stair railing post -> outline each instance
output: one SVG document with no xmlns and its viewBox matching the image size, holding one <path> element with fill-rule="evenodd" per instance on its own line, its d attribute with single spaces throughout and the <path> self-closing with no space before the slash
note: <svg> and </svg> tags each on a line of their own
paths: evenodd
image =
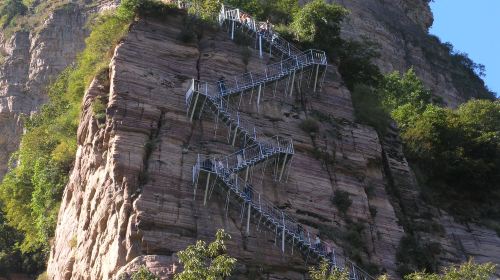
<svg viewBox="0 0 500 280">
<path fill-rule="evenodd" d="M 249 201 L 248 206 L 247 222 L 246 225 L 246 235 L 249 236 L 250 226 L 251 209 L 251 204 Z"/>
<path fill-rule="evenodd" d="M 206 206 L 207 202 L 208 191 L 209 187 L 210 177 L 211 173 L 209 171 L 206 183 L 205 191 L 204 196 L 204 204 L 202 205 Z"/>
<path fill-rule="evenodd" d="M 232 22 L 231 39 L 232 40 L 234 40 L 235 23 L 235 22 L 234 20 L 230 21 Z"/>
<path fill-rule="evenodd" d="M 283 254 L 285 251 L 285 222 L 284 215 L 283 211 L 281 211 L 282 217 L 283 228 L 282 229 L 282 240 L 281 245 Z"/>
<path fill-rule="evenodd" d="M 263 58 L 262 42 L 262 36 L 263 35 L 259 34 L 259 57 L 262 58 Z"/>
</svg>

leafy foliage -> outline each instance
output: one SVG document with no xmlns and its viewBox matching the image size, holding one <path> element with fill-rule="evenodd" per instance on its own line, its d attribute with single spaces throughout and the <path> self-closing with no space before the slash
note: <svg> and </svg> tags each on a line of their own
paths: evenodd
<svg viewBox="0 0 500 280">
<path fill-rule="evenodd" d="M 315 267 L 310 267 L 309 270 L 309 276 L 311 280 L 349 280 L 349 275 L 347 271 L 341 271 L 337 269 L 332 269 L 330 272 L 329 265 L 327 262 L 323 260 L 317 268 Z"/>
<path fill-rule="evenodd" d="M 338 46 L 341 44 L 340 33 L 340 23 L 348 13 L 346 9 L 339 5 L 335 4 L 328 4 L 323 0 L 315 0 L 308 3 L 293 16 L 293 22 L 291 23 L 291 27 L 299 41 L 308 44 L 313 44 L 318 48 L 325 50 L 331 50 L 333 46 Z"/>
<path fill-rule="evenodd" d="M 413 69 L 411 67 L 407 72 L 400 76 L 399 72 L 394 72 L 386 75 L 379 85 L 378 90 L 382 100 L 382 104 L 388 112 L 392 112 L 397 108 L 406 104 L 411 104 L 418 112 L 422 112 L 430 101 L 431 97 L 430 91 L 426 90 L 422 82 L 416 75 Z"/>
<path fill-rule="evenodd" d="M 338 56 L 338 68 L 347 87 L 352 91 L 357 84 L 361 83 L 370 87 L 376 87 L 381 79 L 382 76 L 377 66 L 372 61 L 380 56 L 377 50 L 378 46 L 371 42 L 366 40 L 362 41 L 351 41 L 347 40 L 342 42 L 341 46 L 335 50 L 335 52 L 329 55 Z"/>
<path fill-rule="evenodd" d="M 406 151 L 410 158 L 416 160 L 426 176 L 423 183 L 429 186 L 438 196 L 442 205 L 450 209 L 456 209 L 452 212 L 464 217 L 475 218 L 487 217 L 492 218 L 500 216 L 500 208 L 493 202 L 499 198 L 497 194 L 500 188 L 500 101 L 472 100 L 460 106 L 456 111 L 428 104 L 420 115 L 417 109 L 410 105 L 400 108 L 394 115 L 395 119 L 402 123 L 402 137 L 405 142 Z M 467 201 L 476 205 L 470 205 L 461 202 L 465 197 Z"/>
<path fill-rule="evenodd" d="M 441 252 L 441 248 L 438 243 L 422 243 L 418 238 L 413 235 L 407 234 L 400 241 L 396 257 L 398 264 L 398 271 L 402 276 L 417 270 L 423 270 L 432 272 L 436 270 L 437 266 L 437 255 Z"/>
<path fill-rule="evenodd" d="M 390 116 L 387 112 L 383 106 L 381 102 L 380 97 L 375 90 L 371 87 L 367 85 L 363 84 L 356 84 L 351 94 L 352 101 L 355 108 L 355 116 L 357 122 L 369 125 L 373 127 L 382 135 L 384 134 L 388 127 L 391 120 Z"/>
<path fill-rule="evenodd" d="M 419 181 L 427 187 L 423 190 L 435 194 L 426 196 L 451 212 L 469 220 L 500 217 L 500 208 L 493 202 L 499 198 L 500 183 L 500 102 L 488 100 L 471 100 L 461 105 L 455 110 L 441 107 L 431 103 L 431 94 L 417 77 L 412 69 L 401 76 L 397 73 L 391 73 L 382 80 L 377 90 L 378 97 L 383 107 L 397 123 L 401 131 L 401 136 L 404 141 L 406 154 L 417 166 L 423 175 Z"/>
<path fill-rule="evenodd" d="M 221 5 L 220 1 L 216 0 L 196 0 L 192 1 L 192 5 L 189 10 L 189 12 L 198 16 L 203 20 L 210 22 L 214 22 L 216 19 L 221 7 Z"/>
<path fill-rule="evenodd" d="M 134 272 L 131 276 L 131 280 L 159 280 L 160 278 L 158 277 L 150 271 L 147 267 L 143 265 L 143 266 L 140 267 L 138 271 Z"/>
<path fill-rule="evenodd" d="M 5 0 L 7 1 L 2 1 L 2 3 L 0 3 L 0 25 L 3 29 L 4 28 L 9 25 L 10 25 L 14 18 L 19 15 L 23 15 L 27 12 L 27 8 L 21 0 Z"/>
<path fill-rule="evenodd" d="M 348 192 L 341 190 L 336 190 L 333 195 L 331 199 L 333 204 L 336 206 L 341 213 L 345 214 L 347 210 L 348 210 L 352 203 L 352 200 L 351 200 Z"/>
<path fill-rule="evenodd" d="M 318 267 L 310 267 L 309 270 L 309 276 L 311 280 L 348 280 L 350 279 L 349 274 L 347 270 L 342 271 L 336 268 L 330 269 L 329 265 L 326 261 L 322 260 Z M 381 280 L 388 280 L 387 276 L 383 275 L 376 279 Z"/>
<path fill-rule="evenodd" d="M 216 232 L 216 240 L 207 245 L 204 241 L 198 240 L 195 245 L 191 245 L 186 249 L 177 253 L 179 260 L 184 265 L 184 271 L 174 276 L 174 280 L 194 280 L 203 279 L 212 280 L 223 279 L 228 276 L 230 276 L 236 264 L 236 260 L 226 254 L 226 248 L 224 241 L 230 239 L 230 235 L 224 232 L 225 231 L 221 229 Z"/>
<path fill-rule="evenodd" d="M 310 134 L 317 133 L 319 130 L 319 124 L 317 120 L 313 118 L 307 118 L 300 123 L 299 126 L 304 132 L 306 132 Z"/>
<path fill-rule="evenodd" d="M 422 272 L 416 272 L 409 275 L 405 276 L 404 280 L 487 280 L 492 279 L 493 275 L 495 271 L 495 265 L 490 263 L 480 264 L 476 264 L 470 261 L 458 266 L 460 267 L 453 266 L 444 270 L 444 272 L 442 275 L 434 274 L 430 274 Z"/>
</svg>

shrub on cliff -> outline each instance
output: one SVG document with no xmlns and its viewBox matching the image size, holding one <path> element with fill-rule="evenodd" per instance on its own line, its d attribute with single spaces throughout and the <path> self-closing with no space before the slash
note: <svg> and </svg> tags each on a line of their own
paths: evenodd
<svg viewBox="0 0 500 280">
<path fill-rule="evenodd" d="M 221 229 L 216 232 L 216 240 L 207 245 L 204 241 L 198 240 L 195 245 L 191 245 L 183 251 L 177 253 L 180 262 L 183 266 L 184 270 L 173 278 L 176 280 L 220 279 L 230 276 L 236 264 L 236 260 L 226 254 L 226 250 L 225 241 L 230 239 L 230 235 L 224 232 L 225 231 Z"/>
<path fill-rule="evenodd" d="M 444 270 L 443 274 L 440 275 L 436 274 L 432 274 L 421 272 L 416 272 L 409 275 L 405 276 L 404 280 L 489 280 L 494 277 L 495 269 L 495 265 L 490 263 L 480 264 L 476 264 L 470 261 L 458 266 L 452 266 Z"/>
<path fill-rule="evenodd" d="M 311 280 L 349 280 L 349 275 L 347 271 L 342 271 L 335 268 L 331 270 L 329 268 L 329 264 L 325 261 L 323 260 L 318 267 L 310 267 L 309 270 L 309 276 Z"/>
<path fill-rule="evenodd" d="M 131 276 L 130 279 L 133 280 L 157 280 L 161 279 L 154 274 L 145 266 L 141 266 L 138 271 L 134 272 Z"/>
<path fill-rule="evenodd" d="M 339 46 L 342 41 L 340 37 L 340 24 L 344 18 L 348 14 L 348 10 L 337 4 L 328 4 L 323 0 L 315 0 L 308 3 L 293 16 L 293 20 L 291 26 L 298 40 L 307 45 L 313 45 L 317 48 L 328 51 L 332 49 L 332 47 Z"/>
<path fill-rule="evenodd" d="M 3 29 L 4 28 L 10 24 L 16 16 L 20 15 L 24 15 L 27 11 L 27 8 L 21 0 L 7 0 L 5 1 L 1 1 L 4 3 L 0 3 L 0 25 Z"/>
<path fill-rule="evenodd" d="M 331 201 L 337 208 L 342 214 L 346 214 L 347 211 L 352 204 L 352 201 L 348 192 L 341 190 L 336 190 L 331 198 Z"/>
<path fill-rule="evenodd" d="M 426 196 L 442 207 L 461 217 L 469 220 L 496 219 L 500 218 L 500 207 L 494 202 L 499 200 L 500 180 L 500 101 L 482 100 L 471 100 L 461 105 L 455 110 L 441 107 L 431 103 L 431 94 L 417 77 L 411 68 L 406 74 L 392 73 L 385 76 L 377 89 L 377 93 L 384 108 L 398 124 L 404 144 L 406 154 L 416 165 L 420 175 L 420 183 L 425 187 L 424 192 L 433 194 Z"/>
</svg>

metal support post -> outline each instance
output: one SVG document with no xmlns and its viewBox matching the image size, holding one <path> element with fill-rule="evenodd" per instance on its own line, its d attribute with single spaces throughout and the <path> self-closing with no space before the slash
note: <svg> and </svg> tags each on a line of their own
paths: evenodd
<svg viewBox="0 0 500 280">
<path fill-rule="evenodd" d="M 295 75 L 296 71 L 293 71 L 292 78 L 292 82 L 291 84 L 289 96 L 291 97 L 293 95 L 294 83 L 295 79 Z"/>
<path fill-rule="evenodd" d="M 234 132 L 234 134 L 232 142 L 232 146 L 234 147 L 237 134 L 238 130 L 238 128 L 236 125 Z"/>
<path fill-rule="evenodd" d="M 259 54 L 260 58 L 263 58 L 262 41 L 262 37 L 259 33 Z"/>
<path fill-rule="evenodd" d="M 318 77 L 319 71 L 319 65 L 317 65 L 316 68 L 315 78 L 314 85 L 314 92 L 316 92 L 317 86 Z"/>
<path fill-rule="evenodd" d="M 281 170 L 279 177 L 279 180 L 277 181 L 281 181 L 282 179 L 282 177 L 284 173 L 286 163 L 288 154 L 285 154 L 283 161 L 282 167 Z"/>
<path fill-rule="evenodd" d="M 207 202 L 208 191 L 209 187 L 210 177 L 211 173 L 208 173 L 208 177 L 207 178 L 205 191 L 204 196 L 204 203 L 203 205 L 205 206 Z"/>
<path fill-rule="evenodd" d="M 192 112 L 190 118 L 190 122 L 192 122 L 194 115 L 196 107 L 200 93 L 197 93 L 193 107 Z"/>
<path fill-rule="evenodd" d="M 283 254 L 285 251 L 285 223 L 284 214 L 282 210 L 282 220 L 283 224 L 282 233 L 282 240 L 281 245 Z"/>
<path fill-rule="evenodd" d="M 250 223 L 251 209 L 251 204 L 249 201 L 248 206 L 247 222 L 246 225 L 246 235 L 249 236 L 250 227 Z"/>
<path fill-rule="evenodd" d="M 234 40 L 234 36 L 235 26 L 235 21 L 232 21 L 232 25 L 231 36 L 231 40 Z"/>
<path fill-rule="evenodd" d="M 196 200 L 196 196 L 197 188 L 199 177 L 200 175 L 198 170 L 198 173 L 196 179 L 194 183 L 194 195 L 193 200 Z"/>
<path fill-rule="evenodd" d="M 259 84 L 258 90 L 257 105 L 257 109 L 259 112 L 260 106 L 260 101 L 262 88 L 262 84 Z"/>
</svg>

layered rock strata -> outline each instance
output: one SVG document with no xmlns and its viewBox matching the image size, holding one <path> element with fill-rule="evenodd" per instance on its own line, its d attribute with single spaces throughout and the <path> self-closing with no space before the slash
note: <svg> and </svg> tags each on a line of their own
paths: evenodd
<svg viewBox="0 0 500 280">
<path fill-rule="evenodd" d="M 229 40 L 226 33 L 207 29 L 199 41 L 187 44 L 177 39 L 183 27 L 183 15 L 172 15 L 162 21 L 142 19 L 133 26 L 129 34 L 117 48 L 111 63 L 108 79 L 96 79 L 85 96 L 81 122 L 78 132 L 78 151 L 74 169 L 64 193 L 48 268 L 51 279 L 114 279 L 132 272 L 144 264 L 164 279 L 170 279 L 176 262 L 175 253 L 200 239 L 211 240 L 217 228 L 223 228 L 233 237 L 228 243 L 229 253 L 238 259 L 236 279 L 303 279 L 308 268 L 303 258 L 289 246 L 281 253 L 275 234 L 257 227 L 258 221 L 253 219 L 249 237 L 245 235 L 245 226 L 238 207 L 225 211 L 224 197 L 216 191 L 210 196 L 207 206 L 202 206 L 203 194 L 193 195 L 192 168 L 198 154 L 229 154 L 236 150 L 227 141 L 227 128 L 214 125 L 215 120 L 207 111 L 200 120 L 190 123 L 186 115 L 185 93 L 192 78 L 215 82 L 222 75 L 228 79 L 247 70 L 259 72 L 270 58 L 259 59 L 253 51 L 246 66 L 246 51 Z M 253 171 L 251 182 L 266 198 L 301 222 L 311 235 L 319 233 L 322 239 L 334 244 L 339 253 L 353 257 L 365 267 L 375 267 L 396 277 L 397 263 L 396 254 L 399 243 L 405 232 L 401 215 L 407 208 L 419 212 L 424 208 L 436 211 L 418 201 L 418 190 L 411 169 L 405 159 L 396 132 L 392 139 L 379 139 L 374 129 L 355 123 L 349 91 L 344 88 L 335 67 L 330 66 L 320 95 L 297 89 L 293 97 L 284 97 L 285 81 L 265 86 L 261 105 L 257 107 L 255 93 L 248 92 L 241 100 L 232 100 L 234 106 L 240 103 L 241 119 L 254 125 L 261 134 L 293 137 L 296 151 L 285 182 L 274 182 L 272 168 L 260 166 Z M 444 227 L 444 234 L 420 234 L 424 238 L 441 243 L 444 249 L 439 258 L 444 263 L 462 260 L 469 256 L 497 262 L 499 241 L 492 232 L 475 226 L 466 227 L 458 224 L 446 215 L 436 213 L 433 217 Z M 106 123 L 101 123 L 92 116 L 90 106 L 96 97 L 108 99 Z M 352 202 L 346 213 L 341 213 L 330 200 L 337 189 L 347 192 Z M 301 129 L 301 123 L 310 116 L 320 119 L 319 130 L 308 133 Z M 389 190 L 390 185 L 399 187 L 403 196 L 396 200 Z M 309 79 L 306 72 L 304 83 Z"/>
</svg>

